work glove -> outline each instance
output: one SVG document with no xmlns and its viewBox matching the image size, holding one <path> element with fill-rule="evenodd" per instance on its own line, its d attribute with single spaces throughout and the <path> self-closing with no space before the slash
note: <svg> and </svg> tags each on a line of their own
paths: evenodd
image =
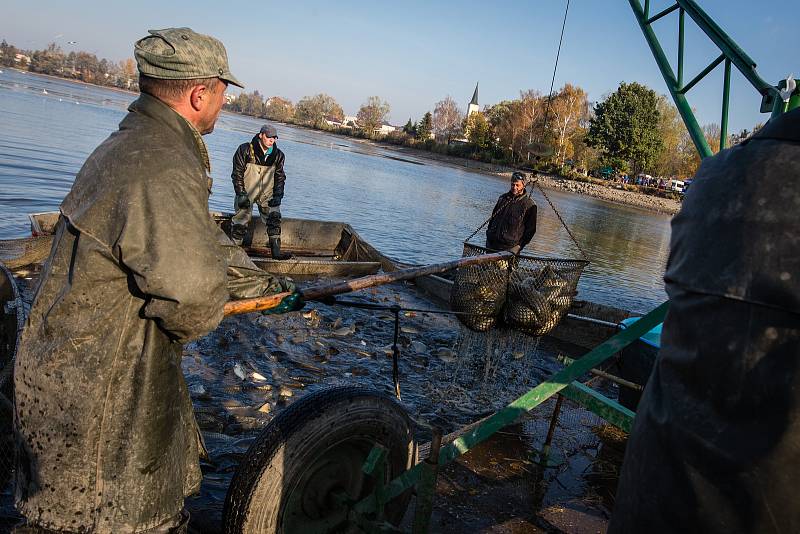
<svg viewBox="0 0 800 534">
<path fill-rule="evenodd" d="M 260 312 L 264 315 L 282 314 L 300 310 L 304 307 L 305 303 L 300 292 L 296 291 L 282 299 L 279 305 L 273 308 Z"/>
<path fill-rule="evenodd" d="M 278 292 L 296 292 L 296 287 L 292 280 L 288 278 L 277 278 L 280 289 Z"/>
<path fill-rule="evenodd" d="M 235 199 L 235 208 L 240 209 L 245 209 L 250 208 L 252 204 L 246 192 L 237 193 Z"/>
</svg>

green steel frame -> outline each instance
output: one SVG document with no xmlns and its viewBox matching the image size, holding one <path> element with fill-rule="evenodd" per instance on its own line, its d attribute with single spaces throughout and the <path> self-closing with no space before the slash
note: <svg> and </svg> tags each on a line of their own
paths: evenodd
<svg viewBox="0 0 800 534">
<path fill-rule="evenodd" d="M 686 98 L 686 93 L 720 64 L 724 63 L 724 70 L 720 141 L 720 149 L 727 147 L 731 65 L 735 66 L 757 91 L 762 96 L 761 111 L 780 115 L 785 109 L 778 87 L 765 82 L 756 72 L 756 64 L 697 4 L 694 0 L 676 0 L 675 4 L 654 15 L 650 15 L 650 0 L 644 0 L 644 6 L 637 0 L 628 0 L 659 68 L 675 104 L 701 157 L 711 156 L 712 152 Z M 684 84 L 685 20 L 687 14 L 720 50 L 721 54 L 689 82 Z M 652 27 L 653 23 L 678 10 L 678 43 L 677 76 L 674 72 Z"/>
<path fill-rule="evenodd" d="M 600 394 L 576 380 L 610 358 L 663 321 L 668 308 L 668 302 L 665 302 L 633 324 L 602 343 L 585 355 L 489 417 L 477 426 L 441 448 L 435 466 L 443 466 L 454 460 L 487 439 L 500 429 L 515 422 L 522 416 L 531 411 L 556 394 L 560 394 L 577 402 L 621 429 L 630 431 L 635 413 Z M 352 506 L 351 517 L 354 523 L 365 525 L 365 518 L 371 517 L 380 522 L 384 504 L 416 485 L 418 498 L 425 495 L 425 500 L 432 499 L 436 477 L 431 475 L 432 467 L 430 462 L 422 462 L 385 485 L 378 479 L 379 490 Z M 365 465 L 365 471 L 373 471 L 377 451 L 373 451 Z M 427 522 L 415 526 L 415 532 L 427 532 Z"/>
<path fill-rule="evenodd" d="M 664 320 L 669 303 L 665 302 L 632 325 L 613 336 L 555 374 L 447 445 L 440 448 L 437 434 L 430 457 L 386 484 L 383 480 L 384 470 L 377 465 L 386 458 L 386 450 L 376 445 L 364 466 L 365 473 L 377 475 L 376 492 L 351 506 L 350 519 L 364 531 L 381 532 L 398 532 L 382 520 L 385 503 L 416 486 L 418 508 L 413 527 L 414 534 L 428 531 L 438 468 L 454 460 L 555 395 L 560 395 L 576 402 L 622 430 L 630 433 L 635 413 L 576 380 L 604 362 Z M 780 92 L 786 82 L 773 86 L 762 79 L 756 72 L 756 63 L 692 0 L 676 0 L 675 4 L 654 15 L 650 16 L 650 0 L 628 0 L 677 108 L 701 157 L 711 156 L 712 152 L 685 96 L 693 87 L 719 65 L 724 62 L 720 149 L 727 147 L 731 65 L 735 66 L 762 96 L 761 112 L 779 115 L 792 107 L 800 107 L 800 88 L 791 96 L 791 102 L 782 98 Z M 720 49 L 720 55 L 690 81 L 684 83 L 685 21 L 686 13 Z M 677 75 L 673 70 L 652 27 L 653 22 L 678 11 L 678 44 Z"/>
</svg>

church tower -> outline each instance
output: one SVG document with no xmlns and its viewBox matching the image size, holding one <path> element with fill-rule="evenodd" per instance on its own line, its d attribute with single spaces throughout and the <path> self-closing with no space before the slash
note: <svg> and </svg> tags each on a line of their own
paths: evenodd
<svg viewBox="0 0 800 534">
<path fill-rule="evenodd" d="M 478 82 L 476 85 L 472 99 L 468 105 L 467 114 L 467 118 L 472 114 L 479 111 L 478 96 Z"/>
</svg>

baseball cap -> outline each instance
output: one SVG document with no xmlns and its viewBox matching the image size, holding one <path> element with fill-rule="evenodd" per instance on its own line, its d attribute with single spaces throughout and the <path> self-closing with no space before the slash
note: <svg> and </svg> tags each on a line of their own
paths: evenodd
<svg viewBox="0 0 800 534">
<path fill-rule="evenodd" d="M 218 78 L 244 89 L 243 84 L 230 72 L 226 50 L 222 42 L 210 36 L 194 32 L 189 27 L 148 30 L 149 35 L 135 42 L 134 53 L 140 73 L 153 78 L 181 80 L 185 79 Z"/>
<path fill-rule="evenodd" d="M 278 138 L 277 129 L 273 126 L 268 124 L 264 124 L 261 128 L 259 132 L 260 134 L 264 134 L 268 137 Z"/>
</svg>

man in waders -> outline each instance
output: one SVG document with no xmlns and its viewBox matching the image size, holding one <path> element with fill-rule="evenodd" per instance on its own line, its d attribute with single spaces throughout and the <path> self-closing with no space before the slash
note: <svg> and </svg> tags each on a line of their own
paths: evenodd
<svg viewBox="0 0 800 534">
<path fill-rule="evenodd" d="M 292 288 L 256 269 L 222 233 L 208 214 L 210 163 L 202 135 L 213 131 L 229 83 L 242 86 L 230 72 L 223 43 L 185 27 L 155 30 L 135 43 L 141 93 L 116 131 L 89 156 L 62 203 L 52 247 L 22 336 L 15 364 L 16 505 L 27 521 L 17 532 L 156 533 L 185 532 L 188 516 L 183 510 L 184 497 L 198 491 L 202 477 L 198 458 L 202 445 L 181 368 L 182 344 L 204 335 L 218 326 L 229 294 L 245 298 Z"/>
<path fill-rule="evenodd" d="M 800 206 L 800 107 L 773 118 L 749 140 L 703 160 L 678 214 L 672 219 L 670 254 L 664 278 L 671 303 L 663 327 L 660 351 L 640 403 L 626 450 L 609 531 L 614 534 L 694 532 L 735 534 L 800 532 L 800 508 L 797 495 L 800 460 Z M 789 103 L 800 104 L 800 94 L 794 95 Z"/>
<path fill-rule="evenodd" d="M 486 233 L 486 248 L 497 251 L 506 250 L 520 255 L 522 249 L 530 242 L 536 232 L 537 212 L 537 207 L 533 200 L 529 197 L 525 188 L 525 175 L 520 172 L 513 172 L 511 180 L 511 187 L 510 191 L 500 196 L 494 208 Z"/>
<path fill-rule="evenodd" d="M 271 125 L 264 125 L 252 140 L 239 146 L 233 157 L 232 181 L 235 193 L 235 214 L 232 220 L 232 239 L 237 245 L 241 245 L 246 234 L 248 225 L 252 217 L 252 203 L 258 206 L 260 218 L 267 228 L 272 257 L 278 260 L 288 260 L 292 255 L 281 252 L 281 216 L 280 207 L 283 196 L 286 177 L 284 170 L 285 155 L 275 144 L 278 137 L 276 128 Z"/>
</svg>

